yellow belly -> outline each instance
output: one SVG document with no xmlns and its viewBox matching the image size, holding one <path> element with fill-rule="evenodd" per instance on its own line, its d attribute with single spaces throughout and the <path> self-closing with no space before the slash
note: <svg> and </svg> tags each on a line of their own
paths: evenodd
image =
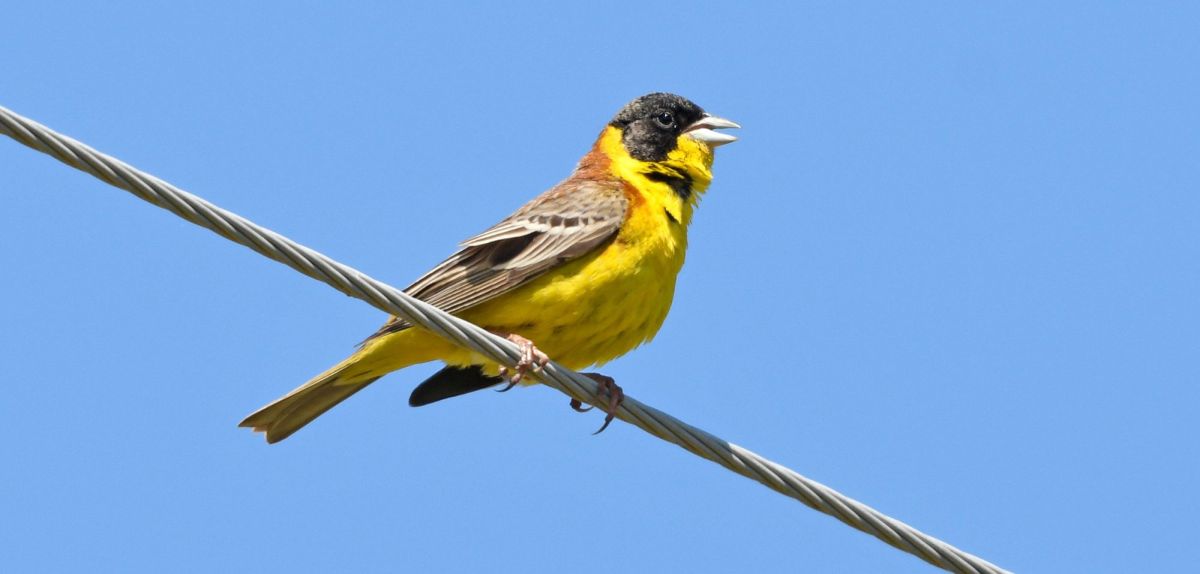
<svg viewBox="0 0 1200 574">
<path fill-rule="evenodd" d="M 676 277 L 683 263 L 683 248 L 663 241 L 631 242 L 619 236 L 613 242 L 595 254 L 567 264 L 502 297 L 464 313 L 462 317 L 493 331 L 516 333 L 533 341 L 545 353 L 568 368 L 577 369 L 605 363 L 635 348 L 655 336 L 667 316 L 673 297 Z M 478 357 L 472 357 L 465 362 L 478 363 Z"/>
</svg>

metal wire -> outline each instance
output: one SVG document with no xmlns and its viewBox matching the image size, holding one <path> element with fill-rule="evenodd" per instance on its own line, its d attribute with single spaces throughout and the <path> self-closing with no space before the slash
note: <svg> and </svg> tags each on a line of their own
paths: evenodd
<svg viewBox="0 0 1200 574">
<path fill-rule="evenodd" d="M 0 132 L 31 147 L 207 229 L 385 311 L 422 326 L 455 343 L 478 352 L 501 364 L 514 365 L 520 353 L 514 344 L 342 264 L 81 143 L 0 106 Z M 618 418 L 777 491 L 943 569 L 967 574 L 1000 573 L 1007 571 L 919 531 L 804 476 L 627 396 L 616 414 Z M 597 398 L 598 385 L 593 381 L 551 361 L 537 379 L 575 399 L 603 406 L 606 402 Z"/>
</svg>

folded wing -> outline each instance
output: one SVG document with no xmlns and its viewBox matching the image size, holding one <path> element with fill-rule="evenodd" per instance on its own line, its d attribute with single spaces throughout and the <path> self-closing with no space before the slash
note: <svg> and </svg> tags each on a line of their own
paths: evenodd
<svg viewBox="0 0 1200 574">
<path fill-rule="evenodd" d="M 404 292 L 451 313 L 460 312 L 507 293 L 565 263 L 589 253 L 610 241 L 617 233 L 624 220 L 627 203 L 619 181 L 567 180 L 533 200 L 493 227 L 463 242 L 460 249 L 408 287 Z M 393 318 L 370 338 L 409 328 L 409 322 Z"/>
</svg>

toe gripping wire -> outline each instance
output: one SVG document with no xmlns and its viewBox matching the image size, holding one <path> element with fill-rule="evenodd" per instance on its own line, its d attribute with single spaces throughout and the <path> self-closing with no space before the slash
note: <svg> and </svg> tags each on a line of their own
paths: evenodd
<svg viewBox="0 0 1200 574">
<path fill-rule="evenodd" d="M 503 365 L 516 365 L 522 354 L 517 345 L 411 297 L 394 288 L 107 155 L 0 106 L 0 133 L 151 203 L 322 282 L 349 296 L 359 298 L 379 309 L 425 327 L 456 344 L 471 349 Z M 594 379 L 571 371 L 551 361 L 536 376 L 540 381 L 568 395 L 572 400 L 594 404 L 655 436 L 763 484 L 944 570 L 971 574 L 1007 572 L 997 566 L 921 532 L 802 475 L 626 396 L 616 408 Z"/>
</svg>

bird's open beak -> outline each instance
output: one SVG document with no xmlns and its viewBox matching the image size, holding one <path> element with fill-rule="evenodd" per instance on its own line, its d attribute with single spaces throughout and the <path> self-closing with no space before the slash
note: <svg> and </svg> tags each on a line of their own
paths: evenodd
<svg viewBox="0 0 1200 574">
<path fill-rule="evenodd" d="M 698 141 L 706 143 L 712 147 L 715 147 L 736 141 L 738 137 L 713 131 L 717 129 L 730 128 L 741 128 L 738 124 L 729 120 L 714 116 L 707 115 L 685 128 L 683 133 Z"/>
</svg>

